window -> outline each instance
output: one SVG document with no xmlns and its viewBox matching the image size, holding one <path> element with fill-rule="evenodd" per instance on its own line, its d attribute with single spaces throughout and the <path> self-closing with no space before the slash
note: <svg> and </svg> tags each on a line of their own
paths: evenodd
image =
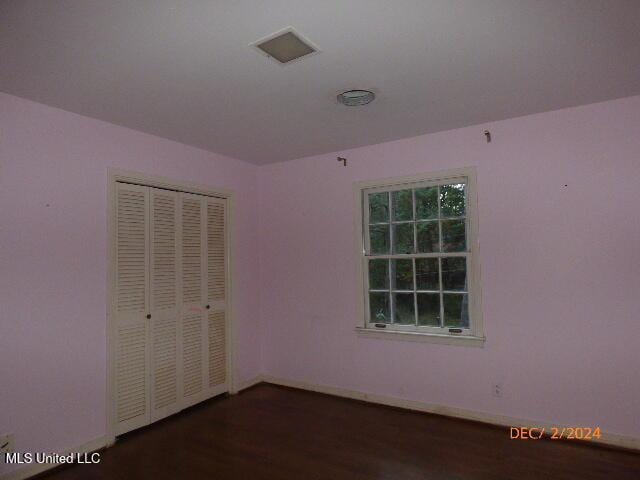
<svg viewBox="0 0 640 480">
<path fill-rule="evenodd" d="M 483 338 L 480 299 L 479 268 L 477 260 L 477 221 L 475 197 L 475 169 L 467 168 L 451 172 L 362 184 L 357 184 L 361 209 L 362 240 L 361 248 L 364 294 L 364 321 L 359 329 L 365 333 L 404 334 L 415 337 L 421 334 L 445 343 L 481 343 Z"/>
</svg>

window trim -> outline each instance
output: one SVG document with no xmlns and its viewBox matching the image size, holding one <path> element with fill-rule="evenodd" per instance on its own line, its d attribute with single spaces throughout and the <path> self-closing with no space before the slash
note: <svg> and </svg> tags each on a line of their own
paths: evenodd
<svg viewBox="0 0 640 480">
<path fill-rule="evenodd" d="M 485 340 L 483 325 L 479 254 L 476 174 L 476 167 L 466 167 L 456 169 L 369 181 L 354 182 L 356 238 L 356 250 L 358 258 L 358 283 L 360 295 L 358 317 L 356 331 L 360 336 L 372 338 L 394 339 L 456 345 L 483 346 Z M 446 333 L 442 327 L 412 327 L 404 328 L 398 325 L 390 324 L 384 329 L 372 327 L 367 318 L 368 306 L 368 279 L 364 277 L 367 270 L 365 262 L 369 259 L 366 255 L 368 240 L 365 236 L 366 230 L 365 223 L 368 219 L 367 203 L 363 191 L 370 193 L 414 188 L 417 183 L 425 186 L 442 184 L 449 181 L 454 182 L 465 177 L 467 194 L 465 215 L 467 230 L 468 254 L 468 288 L 470 327 L 461 333 Z M 391 254 L 378 256 L 393 258 L 438 257 L 441 253 L 403 254 Z M 459 256 L 461 252 L 448 252 L 453 256 Z"/>
</svg>

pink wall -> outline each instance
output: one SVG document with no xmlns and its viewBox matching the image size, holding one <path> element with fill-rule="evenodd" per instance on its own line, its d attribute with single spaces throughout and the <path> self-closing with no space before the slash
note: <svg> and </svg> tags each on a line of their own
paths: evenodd
<svg viewBox="0 0 640 480">
<path fill-rule="evenodd" d="M 434 134 L 339 152 L 349 160 L 346 169 L 330 154 L 260 167 L 261 322 L 265 325 L 263 355 L 265 373 L 278 377 L 527 419 L 581 426 L 598 426 L 611 433 L 640 437 L 640 213 L 640 96 Z M 406 175 L 472 165 L 478 168 L 479 223 L 486 344 L 484 349 L 361 338 L 354 333 L 358 300 L 352 183 L 356 181 Z M 503 383 L 503 398 L 491 397 L 491 384 Z M 493 143 L 487 145 L 482 132 L 487 127 L 493 132 Z"/>
<path fill-rule="evenodd" d="M 108 166 L 234 189 L 237 194 L 235 237 L 235 316 L 237 324 L 237 373 L 241 382 L 263 371 L 278 377 L 535 420 L 585 426 L 600 425 L 605 431 L 639 437 L 640 359 L 639 353 L 640 231 L 640 96 L 340 152 L 349 159 L 346 169 L 331 154 L 259 167 L 0 93 L 0 384 L 0 433 L 14 432 L 18 451 L 64 450 L 105 434 L 106 186 Z M 438 170 L 469 165 L 478 166 L 481 257 L 487 343 L 483 349 L 360 338 L 354 333 L 359 298 L 354 240 L 352 182 Z M 491 383 L 503 382 L 503 398 L 491 397 Z M 495 140 L 486 145 L 482 130 L 489 127 Z"/>
<path fill-rule="evenodd" d="M 55 451 L 77 446 L 105 434 L 106 328 L 107 168 L 115 167 L 207 185 L 230 188 L 236 192 L 234 269 L 235 317 L 237 328 L 237 374 L 241 382 L 260 373 L 261 364 L 258 325 L 258 284 L 254 269 L 257 264 L 256 217 L 256 166 L 0 93 L 0 326 L 0 433 L 14 432 L 17 451 Z"/>
</svg>

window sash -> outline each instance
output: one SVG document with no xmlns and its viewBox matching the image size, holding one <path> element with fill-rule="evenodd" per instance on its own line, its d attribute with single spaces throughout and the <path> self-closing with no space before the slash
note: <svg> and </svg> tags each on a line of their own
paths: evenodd
<svg viewBox="0 0 640 480">
<path fill-rule="evenodd" d="M 444 314 L 444 295 L 467 295 L 467 301 L 469 306 L 473 296 L 470 274 L 471 259 L 469 253 L 464 253 L 455 256 L 465 258 L 467 288 L 463 290 L 445 290 L 442 280 L 442 265 L 438 266 L 439 277 L 438 282 L 440 289 L 421 289 L 417 287 L 416 280 L 417 271 L 414 260 L 413 267 L 413 289 L 401 289 L 393 288 L 393 271 L 390 264 L 387 265 L 389 288 L 383 289 L 370 288 L 368 266 L 370 260 L 382 259 L 391 260 L 395 258 L 411 259 L 418 258 L 411 255 L 379 256 L 363 256 L 363 261 L 365 305 L 365 324 L 367 328 L 378 330 L 397 330 L 444 334 L 451 334 L 450 329 L 455 329 L 455 335 L 472 335 L 474 319 L 470 308 L 468 308 L 469 326 L 465 327 L 449 326 L 444 324 L 446 318 Z M 439 298 L 439 314 L 440 326 L 418 325 L 419 312 L 417 303 L 419 293 L 438 294 Z M 414 324 L 400 324 L 393 321 L 395 317 L 395 304 L 393 300 L 393 293 L 412 294 L 414 303 Z M 369 293 L 383 293 L 388 296 L 389 306 L 389 317 L 391 321 L 384 323 L 384 327 L 376 327 L 383 323 L 371 321 Z M 439 258 L 431 256 L 422 258 Z M 439 257 L 449 257 L 445 254 Z"/>
<path fill-rule="evenodd" d="M 400 184 L 367 188 L 361 190 L 362 199 L 363 245 L 363 254 L 370 256 L 370 239 L 369 230 L 371 226 L 382 225 L 389 225 L 389 252 L 393 255 L 393 225 L 408 224 L 415 224 L 414 233 L 414 248 L 417 249 L 417 225 L 432 222 L 438 222 L 438 234 L 439 244 L 442 249 L 442 233 L 441 222 L 452 220 L 465 220 L 465 233 L 466 253 L 471 253 L 469 211 L 469 190 L 470 182 L 468 176 L 457 176 L 442 179 L 411 182 Z M 465 214 L 458 217 L 441 217 L 441 203 L 440 194 L 437 195 L 438 217 L 434 219 L 416 219 L 416 211 L 415 190 L 419 189 L 454 184 L 465 183 Z M 412 189 L 413 219 L 409 220 L 393 221 L 392 192 Z M 389 222 L 369 222 L 370 209 L 368 196 L 373 193 L 388 193 L 389 217 Z M 461 253 L 459 252 L 437 252 L 441 253 Z M 414 255 L 418 253 L 397 255 Z"/>
<path fill-rule="evenodd" d="M 381 331 L 403 331 L 455 336 L 473 335 L 475 330 L 474 325 L 475 319 L 471 305 L 474 300 L 472 262 L 472 250 L 470 218 L 471 214 L 470 207 L 471 182 L 467 175 L 419 181 L 409 181 L 392 185 L 383 185 L 361 189 L 362 221 L 362 268 L 364 279 L 365 328 Z M 414 224 L 414 250 L 418 249 L 417 238 L 417 225 L 430 222 L 437 222 L 439 246 L 442 250 L 442 233 L 441 222 L 448 220 L 465 220 L 465 250 L 456 252 L 400 253 L 393 253 L 393 225 L 406 224 Z M 442 279 L 442 263 L 438 262 L 439 290 L 425 290 L 417 289 L 415 259 L 424 258 L 443 258 L 446 257 L 465 257 L 467 288 L 463 291 L 444 290 Z M 463 216 L 453 217 L 442 217 L 440 190 L 437 196 L 438 217 L 433 219 L 417 219 L 415 191 L 420 188 L 465 183 L 465 211 Z M 413 290 L 393 290 L 391 262 L 387 265 L 389 288 L 380 290 L 369 290 L 369 261 L 378 259 L 413 259 Z M 444 326 L 444 294 L 467 294 L 469 327 Z M 440 306 L 440 326 L 418 325 L 418 293 L 438 293 Z M 396 293 L 413 293 L 414 305 L 414 325 L 393 323 L 395 306 L 392 295 Z M 385 292 L 388 296 L 390 320 L 383 329 L 375 326 L 382 323 L 371 321 L 370 308 L 370 292 Z M 412 189 L 413 220 L 394 220 L 392 192 Z M 373 193 L 387 193 L 389 221 L 369 223 L 369 196 Z M 370 254 L 370 226 L 389 225 L 389 254 Z"/>
</svg>

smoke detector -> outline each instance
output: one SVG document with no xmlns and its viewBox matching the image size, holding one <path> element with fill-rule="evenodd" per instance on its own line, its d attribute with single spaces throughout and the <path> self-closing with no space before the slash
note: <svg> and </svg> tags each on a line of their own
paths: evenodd
<svg viewBox="0 0 640 480">
<path fill-rule="evenodd" d="M 346 106 L 360 106 L 365 105 L 371 103 L 375 99 L 375 95 L 372 91 L 356 89 L 343 92 L 337 95 L 338 102 L 343 104 Z"/>
<path fill-rule="evenodd" d="M 281 30 L 250 44 L 253 47 L 260 53 L 272 59 L 281 65 L 285 65 L 313 55 L 320 52 L 319 48 L 291 27 Z"/>
</svg>

